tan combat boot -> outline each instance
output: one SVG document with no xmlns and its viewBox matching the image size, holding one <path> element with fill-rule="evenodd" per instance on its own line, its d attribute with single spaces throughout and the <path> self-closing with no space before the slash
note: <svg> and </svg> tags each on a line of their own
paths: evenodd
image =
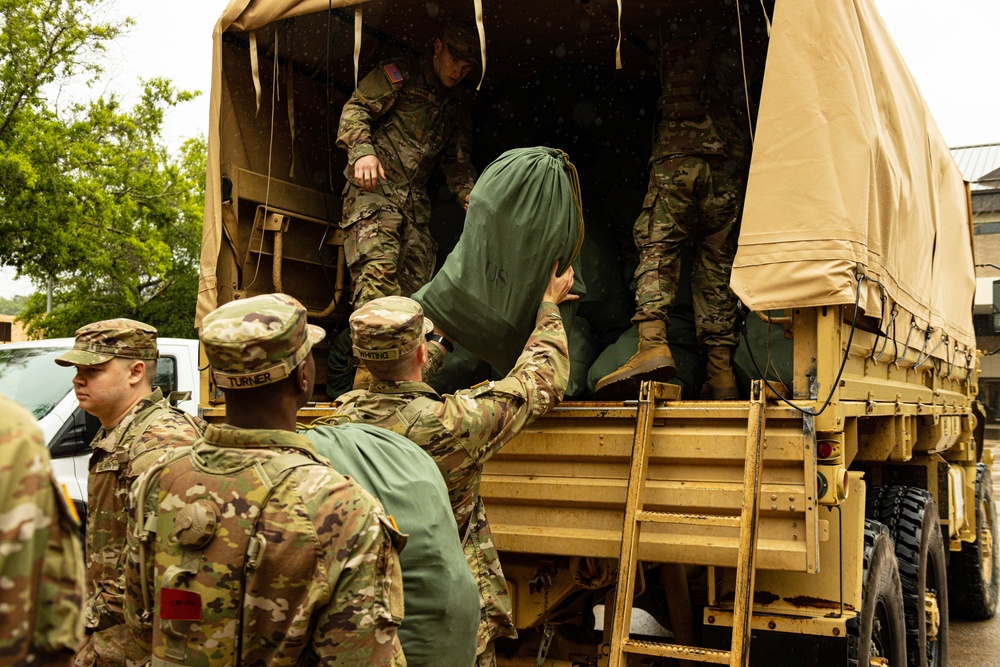
<svg viewBox="0 0 1000 667">
<path fill-rule="evenodd" d="M 738 398 L 738 392 L 736 380 L 732 368 L 732 348 L 725 346 L 709 346 L 708 351 L 707 378 L 701 389 L 700 397 L 704 399 L 717 400 L 733 400 Z"/>
<path fill-rule="evenodd" d="M 620 368 L 599 380 L 595 389 L 596 397 L 601 400 L 622 400 L 638 398 L 640 383 L 647 380 L 665 382 L 673 378 L 676 373 L 676 367 L 666 340 L 666 323 L 662 321 L 645 321 L 639 323 L 639 350 Z"/>
</svg>

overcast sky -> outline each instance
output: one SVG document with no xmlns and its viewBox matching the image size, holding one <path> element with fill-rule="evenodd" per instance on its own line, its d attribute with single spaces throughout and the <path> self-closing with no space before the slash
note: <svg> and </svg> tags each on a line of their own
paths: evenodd
<svg viewBox="0 0 1000 667">
<path fill-rule="evenodd" d="M 920 88 L 946 140 L 952 147 L 1000 142 L 1000 86 L 995 71 L 995 46 L 1000 23 L 1000 0 L 874 0 Z M 110 11 L 133 17 L 135 25 L 129 34 L 109 45 L 107 73 L 96 93 L 113 90 L 124 96 L 127 102 L 135 102 L 138 78 L 163 77 L 171 79 L 179 89 L 203 91 L 199 98 L 171 111 L 165 120 L 165 135 L 170 145 L 177 145 L 182 139 L 207 132 L 208 96 L 210 82 L 212 29 L 229 0 L 176 0 L 167 3 L 148 0 L 109 0 Z M 0 296 L 29 293 L 34 290 L 27 280 L 15 280 L 9 270 L 0 271 Z M 624 0 L 625 10 L 634 0 Z"/>
</svg>

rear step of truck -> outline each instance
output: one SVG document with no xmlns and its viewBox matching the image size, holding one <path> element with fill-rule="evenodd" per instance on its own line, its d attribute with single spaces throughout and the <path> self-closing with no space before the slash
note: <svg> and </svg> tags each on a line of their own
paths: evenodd
<svg viewBox="0 0 1000 667">
<path fill-rule="evenodd" d="M 740 667 L 748 664 L 749 656 L 750 619 L 752 612 L 762 469 L 765 413 L 762 381 L 753 381 L 747 419 L 746 454 L 743 477 L 743 500 L 740 516 L 645 511 L 644 499 L 656 401 L 667 398 L 666 386 L 655 383 L 644 383 L 641 390 L 627 493 L 611 639 L 610 667 L 624 667 L 629 653 Z M 725 651 L 667 643 L 633 640 L 629 638 L 629 621 L 631 617 L 641 526 L 645 523 L 738 527 L 740 531 L 734 606 L 734 618 L 731 650 Z"/>
</svg>

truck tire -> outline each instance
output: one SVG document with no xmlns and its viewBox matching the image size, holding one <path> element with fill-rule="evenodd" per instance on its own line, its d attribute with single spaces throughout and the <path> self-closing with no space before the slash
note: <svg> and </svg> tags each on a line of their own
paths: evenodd
<svg viewBox="0 0 1000 667">
<path fill-rule="evenodd" d="M 884 525 L 876 521 L 865 519 L 862 603 L 856 626 L 850 627 L 848 664 L 852 667 L 868 667 L 873 664 L 885 664 L 889 667 L 903 667 L 906 663 L 906 645 L 903 597 L 893 542 L 888 530 Z M 888 662 L 878 662 L 879 657 Z"/>
<path fill-rule="evenodd" d="M 866 515 L 884 524 L 893 538 L 903 594 L 908 663 L 912 667 L 942 667 L 948 665 L 949 633 L 947 566 L 946 555 L 936 502 L 928 491 L 916 487 L 893 486 L 874 488 L 869 497 Z M 928 600 L 938 619 L 936 627 L 928 627 Z"/>
<path fill-rule="evenodd" d="M 963 543 L 961 551 L 952 554 L 949 570 L 949 585 L 951 592 L 952 614 L 956 617 L 971 620 L 984 620 L 992 618 L 996 613 L 1000 580 L 1000 559 L 995 542 L 998 534 L 997 511 L 993 496 L 993 485 L 989 469 L 981 462 L 977 465 L 976 486 L 976 540 L 971 543 Z"/>
</svg>

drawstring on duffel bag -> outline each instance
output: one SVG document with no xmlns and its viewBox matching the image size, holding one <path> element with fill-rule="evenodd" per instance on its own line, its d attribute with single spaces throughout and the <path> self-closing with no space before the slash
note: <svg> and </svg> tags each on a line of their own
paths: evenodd
<svg viewBox="0 0 1000 667">
<path fill-rule="evenodd" d="M 582 198 L 579 177 L 575 165 L 571 162 L 567 153 L 559 149 L 554 149 L 562 158 L 566 167 L 566 172 L 569 179 L 575 207 L 577 212 L 578 227 L 576 240 L 570 258 L 566 261 L 566 266 L 571 265 L 576 259 L 581 251 L 584 239 L 584 220 L 582 206 Z"/>
</svg>

